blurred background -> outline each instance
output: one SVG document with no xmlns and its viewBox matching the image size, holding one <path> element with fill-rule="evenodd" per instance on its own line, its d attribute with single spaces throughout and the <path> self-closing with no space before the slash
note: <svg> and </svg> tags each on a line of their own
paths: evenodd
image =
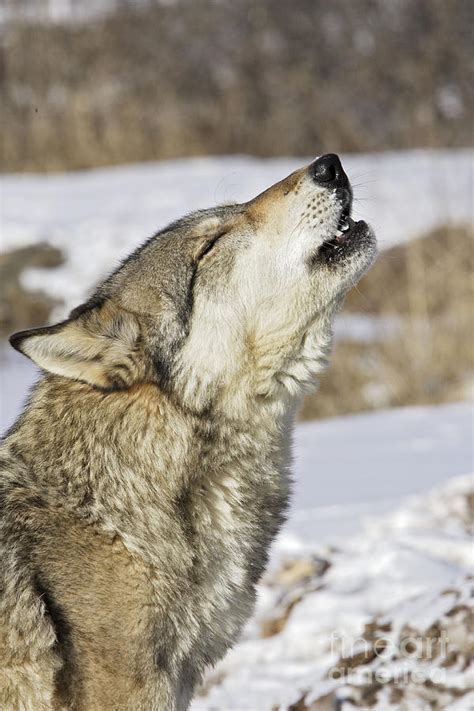
<svg viewBox="0 0 474 711">
<path fill-rule="evenodd" d="M 334 539 L 361 532 L 367 516 L 390 513 L 410 494 L 428 496 L 428 491 L 472 470 L 472 412 L 466 404 L 473 386 L 473 50 L 474 4 L 471 0 L 204 0 L 0 0 L 1 198 L 0 309 L 2 428 L 12 423 L 37 373 L 31 365 L 4 346 L 8 333 L 64 317 L 125 254 L 167 222 L 194 208 L 249 198 L 320 153 L 339 152 L 355 188 L 354 214 L 374 223 L 382 252 L 376 264 L 349 296 L 336 326 L 334 355 L 318 392 L 305 399 L 299 419 L 326 421 L 299 426 L 295 448 L 297 481 L 292 525 L 276 545 L 278 564 L 262 590 L 262 608 L 235 657 L 209 680 L 195 709 L 235 711 L 342 709 L 358 703 L 380 709 L 470 708 L 469 691 L 448 694 L 449 681 L 412 686 L 393 683 L 388 692 L 381 682 L 352 682 L 349 696 L 319 663 L 331 651 L 342 663 L 342 677 L 362 662 L 326 646 L 308 680 L 303 671 L 284 686 L 278 683 L 306 652 L 339 624 L 372 642 L 379 618 L 408 595 L 421 595 L 421 608 L 432 605 L 425 595 L 450 583 L 461 600 L 462 548 L 474 498 L 471 485 L 451 483 L 444 493 L 386 525 L 377 569 L 361 551 L 380 546 L 381 528 L 338 563 Z M 329 590 L 334 572 L 334 596 L 324 600 L 328 627 L 302 643 L 297 611 L 320 583 Z M 348 612 L 337 596 L 354 575 L 368 591 Z M 414 521 L 439 535 L 425 544 L 425 559 L 410 537 Z M 442 531 L 457 531 L 459 548 L 450 556 Z M 439 570 L 426 564 L 443 549 L 447 557 Z M 443 619 L 458 619 L 446 609 L 430 625 Z M 263 677 L 253 678 L 249 665 L 263 669 Z M 414 625 L 411 611 L 397 627 Z M 470 658 L 465 650 L 456 648 L 457 660 Z M 368 410 L 375 414 L 341 418 Z M 355 559 L 361 568 L 348 573 Z"/>
<path fill-rule="evenodd" d="M 473 6 L 469 0 L 292 0 L 291 7 L 283 0 L 14 0 L 2 3 L 2 144 L 4 167 L 10 171 L 40 171 L 63 170 L 194 155 L 233 154 L 311 156 L 319 147 L 332 146 L 339 151 L 375 151 L 422 147 L 469 146 L 472 138 L 472 46 Z"/>
</svg>

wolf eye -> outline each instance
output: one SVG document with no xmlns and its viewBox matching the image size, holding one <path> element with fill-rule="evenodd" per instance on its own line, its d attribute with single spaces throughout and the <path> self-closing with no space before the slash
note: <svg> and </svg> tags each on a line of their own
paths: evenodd
<svg viewBox="0 0 474 711">
<path fill-rule="evenodd" d="M 222 236 L 226 233 L 222 232 L 217 235 L 211 240 L 207 243 L 198 257 L 198 261 L 199 261 L 203 258 L 208 254 L 209 254 L 214 247 Z"/>
</svg>

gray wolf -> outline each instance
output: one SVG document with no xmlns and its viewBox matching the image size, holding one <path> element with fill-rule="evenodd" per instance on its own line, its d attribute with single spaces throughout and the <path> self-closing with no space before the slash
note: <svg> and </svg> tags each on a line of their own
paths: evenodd
<svg viewBox="0 0 474 711">
<path fill-rule="evenodd" d="M 337 155 L 328 154 L 286 178 L 249 202 L 196 212 L 168 226 L 141 246 L 63 323 L 13 334 L 10 343 L 44 370 L 24 411 L 3 440 L 0 461 L 0 708 L 39 711 L 48 709 L 185 711 L 206 668 L 220 659 L 235 641 L 253 609 L 256 585 L 266 564 L 269 546 L 283 522 L 288 501 L 291 429 L 298 401 L 328 360 L 333 318 L 344 296 L 372 262 L 376 251 L 374 234 L 366 222 L 351 220 L 352 191 Z"/>
</svg>

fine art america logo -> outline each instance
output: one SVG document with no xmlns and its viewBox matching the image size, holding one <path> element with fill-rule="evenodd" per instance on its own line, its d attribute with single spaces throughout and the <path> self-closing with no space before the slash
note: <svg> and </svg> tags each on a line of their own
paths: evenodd
<svg viewBox="0 0 474 711">
<path fill-rule="evenodd" d="M 424 684 L 428 681 L 434 684 L 443 684 L 446 679 L 446 669 L 429 663 L 434 660 L 443 660 L 448 657 L 449 639 L 445 630 L 439 630 L 437 635 L 409 635 L 401 636 L 397 643 L 388 636 L 380 636 L 369 639 L 362 637 L 352 637 L 334 632 L 331 637 L 331 654 L 339 658 L 338 663 L 329 670 L 329 677 L 334 680 L 357 685 L 375 684 Z"/>
</svg>

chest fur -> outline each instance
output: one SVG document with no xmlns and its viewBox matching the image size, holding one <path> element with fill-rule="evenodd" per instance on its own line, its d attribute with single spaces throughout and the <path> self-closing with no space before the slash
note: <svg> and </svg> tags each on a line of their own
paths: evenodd
<svg viewBox="0 0 474 711">
<path fill-rule="evenodd" d="M 119 534 L 126 547 L 149 565 L 154 583 L 156 610 L 166 609 L 168 619 L 178 632 L 180 656 L 197 655 L 198 639 L 203 658 L 217 659 L 233 641 L 253 608 L 255 586 L 266 564 L 269 547 L 283 520 L 288 496 L 287 466 L 281 448 L 270 442 L 257 441 L 245 431 L 229 436 L 193 437 L 181 456 L 172 461 L 169 469 L 149 469 L 142 473 L 131 472 L 114 494 L 109 487 L 100 515 L 102 526 Z"/>
<path fill-rule="evenodd" d="M 203 667 L 207 660 L 217 660 L 234 641 L 253 609 L 256 585 L 266 565 L 270 545 L 283 520 L 288 494 L 286 471 L 279 459 L 248 452 L 246 456 L 236 457 L 229 453 L 216 468 L 208 466 L 203 475 L 190 482 L 180 501 L 180 520 L 189 555 L 183 588 L 186 592 L 183 599 L 186 607 L 182 612 L 187 631 L 193 628 L 191 617 L 199 621 L 189 639 L 194 657 L 201 656 Z"/>
</svg>

